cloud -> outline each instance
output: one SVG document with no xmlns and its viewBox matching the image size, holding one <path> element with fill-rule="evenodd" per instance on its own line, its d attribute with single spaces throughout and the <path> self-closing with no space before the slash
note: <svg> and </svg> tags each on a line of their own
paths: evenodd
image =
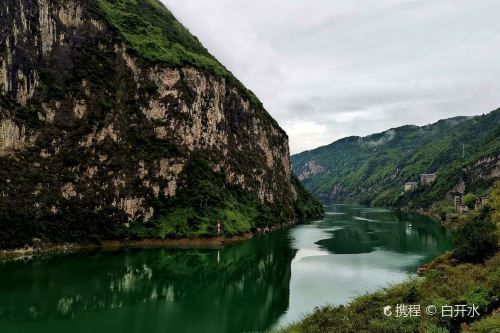
<svg viewBox="0 0 500 333">
<path fill-rule="evenodd" d="M 500 106 L 500 61 L 500 18 L 500 2 L 493 0 L 407 0 L 349 1 L 333 0 L 297 1 L 275 0 L 261 1 L 239 0 L 164 0 L 168 8 L 203 42 L 205 46 L 249 88 L 257 94 L 268 110 L 288 132 L 293 153 L 323 145 L 345 136 L 370 134 L 407 124 L 423 125 L 447 117 L 485 113 Z"/>
<path fill-rule="evenodd" d="M 302 151 L 308 149 L 316 144 L 320 140 L 329 135 L 327 126 L 319 124 L 313 121 L 302 119 L 295 119 L 293 120 L 288 120 L 281 124 L 285 131 L 286 131 L 290 138 L 295 138 L 295 148 Z"/>
<path fill-rule="evenodd" d="M 367 145 L 372 147 L 376 147 L 382 145 L 383 145 L 394 139 L 394 138 L 396 135 L 396 131 L 391 129 L 383 133 L 383 136 L 378 139 L 379 140 L 374 140 L 366 142 Z"/>
</svg>

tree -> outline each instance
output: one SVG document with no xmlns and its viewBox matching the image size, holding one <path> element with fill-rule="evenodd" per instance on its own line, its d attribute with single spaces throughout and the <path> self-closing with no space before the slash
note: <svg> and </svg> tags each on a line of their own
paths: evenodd
<svg viewBox="0 0 500 333">
<path fill-rule="evenodd" d="M 496 224 L 492 222 L 492 215 L 493 211 L 490 206 L 483 207 L 480 213 L 468 217 L 466 221 L 457 229 L 457 233 L 455 241 L 456 245 L 454 252 L 454 256 L 461 261 L 466 262 L 482 262 L 497 251 L 498 247 L 498 236 L 496 232 L 497 229 Z"/>
<path fill-rule="evenodd" d="M 492 215 L 491 213 L 493 223 L 497 224 L 497 227 L 500 223 L 500 181 L 498 181 L 491 192 L 489 198 L 489 205 L 492 209 Z"/>
<path fill-rule="evenodd" d="M 476 197 L 473 193 L 469 193 L 465 195 L 463 200 L 463 204 L 469 207 L 469 208 L 473 208 L 475 204 L 476 198 Z"/>
</svg>

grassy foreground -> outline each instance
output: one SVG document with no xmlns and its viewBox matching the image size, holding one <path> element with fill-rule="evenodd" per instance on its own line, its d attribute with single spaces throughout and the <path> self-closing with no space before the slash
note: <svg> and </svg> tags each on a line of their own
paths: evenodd
<svg viewBox="0 0 500 333">
<path fill-rule="evenodd" d="M 500 312 L 496 312 L 500 306 L 500 254 L 498 250 L 500 215 L 500 181 L 490 193 L 490 202 L 479 212 L 462 217 L 457 229 L 456 246 L 452 252 L 443 255 L 430 264 L 424 278 L 413 278 L 400 284 L 389 286 L 381 290 L 359 296 L 347 305 L 322 307 L 317 309 L 301 321 L 279 330 L 275 333 L 358 332 L 433 332 L 468 332 L 487 333 L 500 332 Z M 441 307 L 447 305 L 463 305 L 471 306 L 475 304 L 480 315 L 475 317 L 461 316 L 454 317 L 442 316 Z M 397 304 L 420 305 L 421 316 L 396 317 L 395 312 Z M 428 305 L 434 305 L 438 312 L 434 315 L 428 315 L 425 310 Z M 392 306 L 392 316 L 385 316 L 382 309 L 386 306 Z"/>
</svg>

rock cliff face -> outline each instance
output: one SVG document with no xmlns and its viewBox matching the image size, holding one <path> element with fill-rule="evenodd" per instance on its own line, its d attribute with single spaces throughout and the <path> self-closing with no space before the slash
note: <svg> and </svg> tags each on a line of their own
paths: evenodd
<svg viewBox="0 0 500 333">
<path fill-rule="evenodd" d="M 455 195 L 463 195 L 469 192 L 474 193 L 474 190 L 478 188 L 490 186 L 500 179 L 500 155 L 495 155 L 473 161 L 457 172 L 453 181 L 454 186 L 447 192 L 447 198 L 452 201 Z M 475 191 L 480 193 L 482 191 Z"/>
<path fill-rule="evenodd" d="M 22 246 L 37 238 L 53 241 L 84 241 L 95 238 L 155 236 L 156 231 L 163 237 L 204 236 L 214 234 L 210 219 L 221 218 L 224 232 L 228 234 L 247 231 L 261 224 L 285 223 L 295 219 L 294 204 L 298 196 L 292 183 L 287 135 L 266 112 L 256 98 L 227 72 L 220 73 L 221 66 L 157 1 L 45 0 L 3 0 L 0 5 L 0 232 L 0 247 Z M 181 55 L 175 62 L 142 54 L 122 25 L 141 31 L 154 25 L 155 21 L 120 11 L 120 5 L 130 9 L 133 4 L 139 4 L 155 18 L 166 16 L 176 30 L 171 35 L 158 29 L 173 40 L 164 42 Z"/>
</svg>

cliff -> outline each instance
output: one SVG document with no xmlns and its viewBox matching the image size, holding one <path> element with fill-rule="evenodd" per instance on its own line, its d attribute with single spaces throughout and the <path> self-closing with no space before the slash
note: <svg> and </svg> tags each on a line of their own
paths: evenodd
<svg viewBox="0 0 500 333">
<path fill-rule="evenodd" d="M 221 219 L 223 234 L 234 234 L 248 231 L 260 226 L 289 222 L 296 219 L 295 205 L 297 192 L 291 181 L 291 170 L 287 135 L 264 109 L 258 99 L 226 69 L 157 0 L 4 0 L 0 7 L 0 247 L 17 247 L 32 243 L 33 239 L 54 242 L 80 242 L 112 238 L 181 237 L 212 236 L 215 232 L 215 220 Z"/>
</svg>

